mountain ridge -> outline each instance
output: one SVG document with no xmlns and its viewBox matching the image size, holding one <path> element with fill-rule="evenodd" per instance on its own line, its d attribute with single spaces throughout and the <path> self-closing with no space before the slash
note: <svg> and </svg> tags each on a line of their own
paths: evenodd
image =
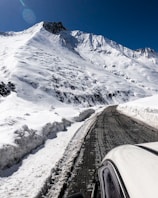
<svg viewBox="0 0 158 198">
<path fill-rule="evenodd" d="M 62 23 L 57 23 L 41 22 L 26 30 L 9 35 L 6 37 L 0 36 L 1 41 L 7 38 L 16 45 L 9 52 L 10 57 L 8 59 L 7 50 L 9 43 L 4 44 L 4 49 L 2 49 L 2 67 L 0 75 L 5 82 L 12 81 L 16 85 L 17 95 L 24 99 L 29 98 L 32 100 L 32 96 L 28 92 L 33 93 L 37 101 L 39 100 L 38 94 L 46 101 L 45 93 L 50 98 L 55 98 L 63 103 L 76 104 L 80 104 L 84 106 L 92 106 L 99 103 L 104 104 L 119 102 L 128 101 L 127 94 L 131 99 L 137 98 L 137 95 L 141 97 L 157 93 L 156 83 L 157 83 L 156 77 L 158 73 L 158 69 L 156 68 L 158 61 L 158 57 L 156 52 L 148 48 L 135 51 L 125 47 L 100 35 L 95 35 L 91 33 L 85 33 L 79 30 L 73 31 L 66 30 Z M 53 34 L 46 27 L 47 24 L 57 27 L 58 30 Z M 15 66 L 10 68 L 10 62 Z M 3 54 L 5 54 L 6 60 L 3 59 Z M 98 82 L 100 78 L 102 82 Z M 82 85 L 78 85 L 80 81 Z M 46 75 L 48 78 L 46 81 Z M 42 82 L 40 86 L 40 81 Z"/>
</svg>

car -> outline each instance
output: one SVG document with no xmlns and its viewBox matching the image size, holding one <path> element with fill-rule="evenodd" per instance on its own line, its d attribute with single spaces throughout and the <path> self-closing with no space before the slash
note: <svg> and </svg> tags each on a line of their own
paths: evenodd
<svg viewBox="0 0 158 198">
<path fill-rule="evenodd" d="M 123 145 L 115 148 L 110 151 L 105 157 L 102 161 L 101 166 L 98 170 L 98 175 L 101 194 L 101 198 L 153 198 L 158 197 L 158 142 L 153 143 L 149 143 L 137 145 Z"/>
</svg>

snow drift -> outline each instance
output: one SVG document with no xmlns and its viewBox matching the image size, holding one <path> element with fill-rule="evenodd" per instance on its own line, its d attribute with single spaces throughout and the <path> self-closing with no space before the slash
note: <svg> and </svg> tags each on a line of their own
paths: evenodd
<svg viewBox="0 0 158 198">
<path fill-rule="evenodd" d="M 117 109 L 123 113 L 127 115 L 135 118 L 141 121 L 142 121 L 147 124 L 158 129 L 158 95 L 153 95 L 155 96 L 148 97 L 123 104 L 119 105 Z"/>
</svg>

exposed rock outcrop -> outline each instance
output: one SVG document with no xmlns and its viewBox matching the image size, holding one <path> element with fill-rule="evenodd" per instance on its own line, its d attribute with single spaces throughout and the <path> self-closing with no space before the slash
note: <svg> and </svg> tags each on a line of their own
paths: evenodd
<svg viewBox="0 0 158 198">
<path fill-rule="evenodd" d="M 54 34 L 58 34 L 60 32 L 65 30 L 67 29 L 63 26 L 62 22 L 44 22 L 43 25 L 44 28 L 48 31 Z"/>
<path fill-rule="evenodd" d="M 4 96 L 2 97 L 8 96 L 11 92 L 12 91 L 16 92 L 15 91 L 15 86 L 12 82 L 8 82 L 6 85 L 4 82 L 0 82 L 0 96 Z"/>
</svg>

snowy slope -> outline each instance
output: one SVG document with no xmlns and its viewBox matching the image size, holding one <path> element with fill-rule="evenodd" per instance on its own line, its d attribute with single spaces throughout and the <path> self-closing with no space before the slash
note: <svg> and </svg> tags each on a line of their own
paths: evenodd
<svg viewBox="0 0 158 198">
<path fill-rule="evenodd" d="M 89 106 L 102 103 L 102 104 L 115 102 L 119 102 L 156 93 L 157 89 L 158 56 L 156 53 L 150 54 L 146 51 L 144 53 L 139 51 L 133 51 L 115 43 L 103 37 L 85 33 L 78 31 L 65 31 L 58 34 L 53 34 L 47 31 L 42 27 L 43 23 L 39 23 L 33 27 L 21 33 L 12 33 L 12 36 L 1 36 L 0 41 L 2 44 L 0 51 L 1 57 L 0 63 L 2 68 L 0 72 L 1 79 L 8 81 L 10 80 L 16 84 L 17 92 L 18 96 L 27 100 L 33 100 L 37 102 L 44 101 L 49 104 L 50 102 L 54 103 L 60 101 L 66 103 L 81 104 L 85 106 Z"/>
<path fill-rule="evenodd" d="M 128 86 L 133 86 L 134 88 L 139 87 L 140 89 L 157 91 L 157 86 L 156 81 L 157 83 L 158 65 L 158 54 L 152 50 L 147 48 L 142 50 L 133 51 L 107 39 L 102 36 L 98 36 L 90 34 L 80 33 L 82 32 L 77 31 L 72 33 L 80 42 L 78 47 L 80 54 L 86 59 L 90 61 L 98 67 L 104 67 L 106 72 L 110 75 L 114 74 L 116 79 L 121 82 L 123 81 Z"/>
<path fill-rule="evenodd" d="M 152 95 L 158 92 L 157 86 L 158 82 L 158 54 L 154 51 L 148 48 L 135 51 L 131 50 L 101 36 L 91 34 L 78 31 L 64 31 L 54 34 L 44 28 L 44 23 L 42 22 L 24 31 L 17 32 L 0 33 L 0 78 L 3 83 L 0 84 L 0 95 L 2 86 L 6 92 L 6 87 L 1 85 L 7 85 L 9 81 L 15 85 L 16 93 L 11 90 L 7 92 L 8 96 L 0 96 L 0 153 L 1 158 L 0 165 L 0 170 L 11 166 L 40 145 L 43 145 L 50 141 L 50 145 L 58 145 L 60 141 L 60 137 L 59 132 L 64 131 L 74 122 L 83 120 L 94 112 L 93 110 L 86 110 L 87 107 L 97 108 L 97 105 L 117 104 L 142 97 Z M 59 159 L 73 136 L 76 130 L 63 136 L 68 139 L 64 143 L 63 149 L 59 155 Z M 5 192 L 6 187 L 2 185 L 6 182 L 16 181 L 12 173 L 13 178 L 0 178 L 2 187 L 0 191 Z M 12 197 L 18 197 L 25 196 L 17 193 L 13 193 Z M 45 179 L 41 175 L 41 186 Z M 22 183 L 23 179 L 19 180 L 19 175 L 17 182 Z M 19 171 L 23 168 L 23 164 L 19 166 Z M 38 156 L 40 152 L 47 152 L 39 149 Z M 20 174 L 16 169 L 15 175 Z M 28 183 L 32 186 L 31 178 Z M 29 166 L 27 161 L 24 165 Z"/>
</svg>

